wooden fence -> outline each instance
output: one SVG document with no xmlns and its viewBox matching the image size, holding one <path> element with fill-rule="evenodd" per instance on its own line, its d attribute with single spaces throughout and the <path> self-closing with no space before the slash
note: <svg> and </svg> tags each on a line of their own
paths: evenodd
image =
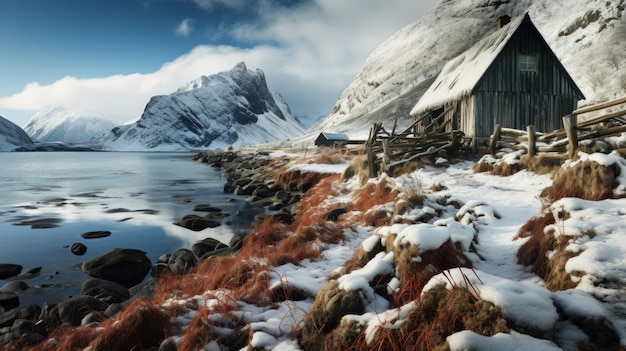
<svg viewBox="0 0 626 351">
<path fill-rule="evenodd" d="M 573 158 L 581 141 L 595 139 L 610 136 L 616 136 L 626 132 L 626 106 L 618 106 L 626 104 L 626 97 L 576 110 L 570 115 L 563 117 L 564 128 L 547 133 L 536 133 L 533 126 L 528 126 L 526 131 L 503 128 L 497 125 L 490 141 L 489 151 L 494 155 L 498 148 L 505 147 L 516 149 L 524 148 L 531 157 L 539 153 L 548 154 L 554 157 Z M 588 116 L 594 112 L 599 113 L 599 116 Z M 608 110 L 615 107 L 616 111 Z"/>
<path fill-rule="evenodd" d="M 469 147 L 470 140 L 464 137 L 463 133 L 459 131 L 443 132 L 442 127 L 435 124 L 430 125 L 418 132 L 416 127 L 423 119 L 418 119 L 411 126 L 400 132 L 396 133 L 396 122 L 391 131 L 384 130 L 382 123 L 375 123 L 365 143 L 365 149 L 368 159 L 370 177 L 375 177 L 380 172 L 393 172 L 395 168 L 402 167 L 406 164 L 417 160 L 421 158 L 437 156 L 444 151 L 448 154 L 455 155 L 464 147 Z"/>
</svg>

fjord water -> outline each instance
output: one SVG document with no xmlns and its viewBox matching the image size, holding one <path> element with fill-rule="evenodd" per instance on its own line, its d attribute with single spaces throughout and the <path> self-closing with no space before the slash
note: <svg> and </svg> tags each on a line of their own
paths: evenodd
<svg viewBox="0 0 626 351">
<path fill-rule="evenodd" d="M 190 153 L 120 153 L 98 152 L 0 152 L 0 263 L 22 264 L 24 271 L 41 266 L 40 275 L 30 278 L 20 279 L 31 287 L 20 295 L 21 304 L 50 302 L 54 303 L 79 293 L 82 282 L 90 277 L 79 270 L 82 262 L 117 248 L 131 248 L 145 251 L 153 264 L 163 253 L 171 253 L 179 248 L 189 248 L 196 240 L 212 237 L 227 243 L 234 233 L 244 232 L 259 209 L 253 209 L 241 198 L 222 192 L 224 183 L 219 170 L 194 161 Z M 220 208 L 230 216 L 223 219 L 221 226 L 196 232 L 174 225 L 177 219 L 188 214 L 204 214 L 192 211 L 197 204 L 208 204 Z M 94 239 L 82 239 L 82 232 L 106 230 L 112 233 L 109 237 Z M 87 253 L 82 256 L 73 255 L 67 247 L 76 241 L 87 246 Z M 0 287 L 8 281 L 0 280 Z"/>
</svg>

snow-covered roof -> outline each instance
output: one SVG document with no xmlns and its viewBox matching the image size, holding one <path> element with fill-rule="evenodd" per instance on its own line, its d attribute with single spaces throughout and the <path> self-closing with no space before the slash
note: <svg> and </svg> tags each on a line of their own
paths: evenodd
<svg viewBox="0 0 626 351">
<path fill-rule="evenodd" d="M 341 140 L 348 141 L 349 139 L 348 135 L 341 133 L 335 133 L 325 132 L 321 132 L 322 135 L 328 140 Z"/>
<path fill-rule="evenodd" d="M 473 46 L 446 64 L 437 78 L 411 111 L 410 115 L 414 116 L 434 108 L 439 108 L 447 101 L 470 95 L 473 89 L 506 45 L 509 40 L 525 20 L 531 21 L 527 13 L 514 19 L 499 30 L 481 40 Z"/>
</svg>

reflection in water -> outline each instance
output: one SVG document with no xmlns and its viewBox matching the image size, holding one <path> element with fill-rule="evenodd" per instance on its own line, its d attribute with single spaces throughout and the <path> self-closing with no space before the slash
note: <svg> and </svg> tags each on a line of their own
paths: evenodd
<svg viewBox="0 0 626 351">
<path fill-rule="evenodd" d="M 82 262 L 118 247 L 144 250 L 153 263 L 162 253 L 170 253 L 181 247 L 190 247 L 195 241 L 209 237 L 228 243 L 234 233 L 245 232 L 255 214 L 262 210 L 251 208 L 244 200 L 222 192 L 224 183 L 218 170 L 191 160 L 192 154 L 169 153 L 0 153 L 0 263 L 16 263 L 28 268 L 43 267 L 39 276 L 26 280 L 31 288 L 19 296 L 23 305 L 27 303 L 59 300 L 79 293 L 81 283 L 88 277 L 78 269 Z M 197 204 L 209 204 L 220 209 L 229 216 L 219 219 L 221 226 L 196 232 L 174 225 L 177 219 L 188 214 L 205 214 L 192 211 Z M 96 239 L 82 239 L 80 233 L 99 230 L 111 231 L 111 237 Z M 85 256 L 74 256 L 67 247 L 76 241 L 88 246 Z M 0 286 L 6 282 L 0 279 Z"/>
</svg>

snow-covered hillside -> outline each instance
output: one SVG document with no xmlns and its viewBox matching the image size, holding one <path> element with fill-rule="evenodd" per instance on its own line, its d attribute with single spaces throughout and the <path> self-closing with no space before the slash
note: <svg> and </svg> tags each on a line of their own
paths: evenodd
<svg viewBox="0 0 626 351">
<path fill-rule="evenodd" d="M 41 142 L 61 142 L 71 144 L 88 141 L 94 137 L 99 136 L 111 130 L 116 125 L 113 121 L 101 117 L 84 115 L 74 110 L 61 107 L 49 107 L 34 114 L 24 128 L 25 132 L 34 140 Z"/>
<path fill-rule="evenodd" d="M 17 125 L 1 116 L 0 117 L 0 152 L 8 151 L 12 151 L 18 147 L 27 146 L 32 145 L 32 141 L 28 135 Z"/>
<path fill-rule="evenodd" d="M 117 127 L 107 135 L 96 141 L 108 150 L 152 150 L 156 151 L 206 149 L 210 149 L 259 144 L 279 139 L 286 139 L 301 135 L 304 129 L 281 96 L 268 90 L 264 74 L 261 70 L 250 71 L 243 62 L 238 64 L 231 70 L 208 76 L 203 76 L 185 85 L 172 94 L 152 97 L 139 120 L 133 124 Z"/>
<path fill-rule="evenodd" d="M 340 96 L 329 116 L 311 128 L 307 137 L 299 141 L 303 143 L 310 143 L 320 130 L 345 133 L 356 139 L 366 137 L 373 122 L 382 122 L 390 129 L 397 117 L 400 126 L 407 126 L 412 123 L 409 112 L 439 73 L 444 64 L 496 29 L 496 19 L 506 14 L 514 17 L 528 12 L 532 20 L 581 89 L 587 98 L 581 105 L 626 95 L 626 0 L 605 1 L 601 0 L 441 0 L 423 18 L 403 28 L 383 43 L 370 55 L 353 81 Z"/>
</svg>

